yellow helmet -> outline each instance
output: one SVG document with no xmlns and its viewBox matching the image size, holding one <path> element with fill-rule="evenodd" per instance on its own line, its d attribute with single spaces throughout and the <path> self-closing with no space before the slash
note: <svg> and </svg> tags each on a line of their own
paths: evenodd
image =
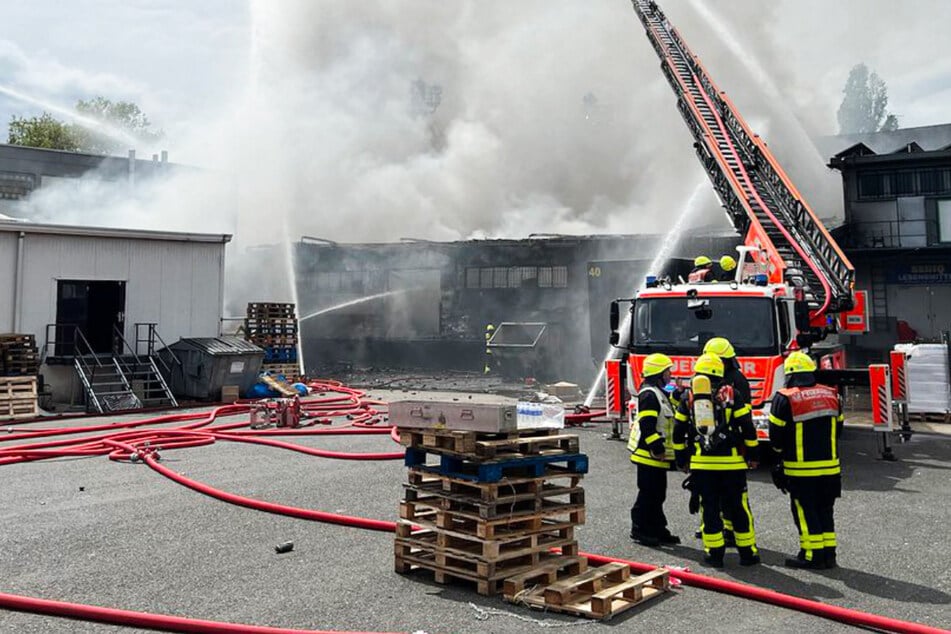
<svg viewBox="0 0 951 634">
<path fill-rule="evenodd" d="M 697 360 L 694 369 L 695 374 L 702 374 L 722 378 L 724 375 L 724 366 L 722 361 L 717 355 L 707 353 L 701 355 Z"/>
<path fill-rule="evenodd" d="M 646 358 L 642 370 L 642 376 L 645 378 L 662 374 L 667 369 L 673 368 L 673 361 L 666 355 L 659 353 L 653 353 Z"/>
<path fill-rule="evenodd" d="M 722 270 L 727 272 L 735 270 L 737 264 L 736 260 L 732 257 L 728 255 L 724 255 L 719 259 L 719 264 Z"/>
<path fill-rule="evenodd" d="M 721 359 L 728 359 L 736 357 L 735 351 L 731 343 L 726 338 L 720 337 L 715 337 L 708 340 L 703 349 L 703 353 L 715 355 Z"/>
<path fill-rule="evenodd" d="M 489 331 L 494 331 L 495 329 L 494 325 L 490 324 L 489 323 L 486 327 L 486 330 Z"/>
<path fill-rule="evenodd" d="M 784 371 L 786 375 L 798 373 L 814 372 L 817 368 L 815 361 L 806 354 L 800 351 L 794 351 L 784 360 Z"/>
<path fill-rule="evenodd" d="M 697 256 L 694 261 L 694 267 L 706 266 L 712 264 L 712 262 L 709 257 L 705 256 Z"/>
</svg>

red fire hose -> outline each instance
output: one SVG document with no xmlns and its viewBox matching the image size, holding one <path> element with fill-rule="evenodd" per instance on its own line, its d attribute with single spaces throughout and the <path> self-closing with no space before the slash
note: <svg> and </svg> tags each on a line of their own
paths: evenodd
<svg viewBox="0 0 951 634">
<path fill-rule="evenodd" d="M 292 450 L 310 455 L 339 459 L 366 460 L 400 459 L 404 453 L 350 453 L 322 450 L 268 438 L 272 435 L 293 436 L 365 434 L 389 434 L 394 441 L 400 441 L 396 428 L 378 424 L 384 416 L 373 407 L 383 403 L 363 399 L 363 392 L 331 382 L 311 383 L 313 390 L 338 394 L 302 404 L 304 411 L 318 414 L 326 419 L 346 417 L 351 421 L 345 427 L 247 430 L 247 422 L 212 425 L 217 417 L 248 412 L 247 404 L 220 407 L 208 413 L 182 414 L 108 425 L 41 430 L 0 437 L 0 442 L 56 435 L 66 435 L 111 430 L 106 434 L 0 448 L 0 465 L 57 457 L 106 455 L 116 461 L 141 460 L 156 472 L 198 492 L 234 504 L 271 513 L 383 532 L 394 532 L 396 523 L 283 505 L 229 493 L 183 476 L 159 463 L 158 452 L 207 445 L 218 441 L 245 442 Z M 284 629 L 200 620 L 62 602 L 0 593 L 0 608 L 123 625 L 179 632 L 232 632 L 246 634 L 304 633 L 317 634 L 322 631 Z M 825 604 L 743 584 L 683 571 L 671 570 L 671 576 L 693 586 L 772 604 L 855 625 L 903 633 L 934 634 L 945 630 Z M 655 569 L 649 564 L 582 553 L 593 563 L 622 562 L 640 573 Z M 603 411 L 566 415 L 566 420 L 576 424 L 601 416 Z M 153 429 L 135 429 L 146 425 L 194 420 L 184 426 Z"/>
</svg>

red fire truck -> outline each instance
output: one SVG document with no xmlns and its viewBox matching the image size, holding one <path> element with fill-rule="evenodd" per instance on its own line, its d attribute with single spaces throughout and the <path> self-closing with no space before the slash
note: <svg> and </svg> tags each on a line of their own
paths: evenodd
<svg viewBox="0 0 951 634">
<path fill-rule="evenodd" d="M 765 439 L 770 398 L 783 384 L 782 360 L 793 348 L 809 351 L 826 370 L 845 367 L 842 350 L 822 343 L 830 334 L 841 331 L 864 332 L 867 328 L 864 295 L 853 291 L 855 269 L 805 201 L 761 138 L 752 133 L 728 97 L 718 89 L 701 63 L 653 0 L 633 0 L 633 5 L 660 60 L 662 70 L 676 96 L 679 109 L 694 138 L 696 152 L 738 234 L 743 238 L 734 279 L 694 283 L 651 276 L 632 299 L 613 301 L 611 308 L 611 342 L 621 357 L 606 361 L 605 373 L 608 415 L 618 420 L 629 417 L 637 401 L 629 396 L 639 388 L 641 363 L 649 353 L 660 352 L 673 356 L 675 377 L 690 377 L 693 363 L 708 339 L 718 336 L 730 339 L 751 386 L 754 415 L 760 437 Z M 620 304 L 631 303 L 622 325 Z"/>
</svg>

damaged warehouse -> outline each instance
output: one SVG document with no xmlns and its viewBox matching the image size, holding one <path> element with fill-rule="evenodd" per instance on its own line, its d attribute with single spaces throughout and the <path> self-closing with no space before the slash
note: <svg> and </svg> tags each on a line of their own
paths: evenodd
<svg viewBox="0 0 951 634">
<path fill-rule="evenodd" d="M 384 367 L 392 369 L 476 371 L 483 369 L 486 326 L 507 323 L 539 324 L 516 336 L 521 353 L 499 370 L 522 377 L 583 383 L 593 378 L 607 346 L 608 302 L 617 297 L 630 296 L 646 275 L 659 238 L 651 235 L 613 236 L 537 236 L 522 240 L 475 240 L 448 242 L 409 240 L 387 244 L 340 244 L 306 237 L 294 246 L 304 359 L 309 373 L 348 367 Z M 685 275 L 695 254 L 716 255 L 733 252 L 735 237 L 711 235 L 685 236 L 669 273 Z"/>
</svg>

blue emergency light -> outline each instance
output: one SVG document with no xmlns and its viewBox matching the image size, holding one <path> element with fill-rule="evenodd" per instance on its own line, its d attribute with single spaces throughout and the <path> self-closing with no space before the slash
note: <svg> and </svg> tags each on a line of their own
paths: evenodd
<svg viewBox="0 0 951 634">
<path fill-rule="evenodd" d="M 653 288 L 658 286 L 658 281 L 657 276 L 653 275 L 647 275 L 646 278 L 646 288 Z"/>
<path fill-rule="evenodd" d="M 768 276 L 765 274 L 757 274 L 754 278 L 754 284 L 761 286 L 766 286 L 768 283 Z"/>
</svg>

